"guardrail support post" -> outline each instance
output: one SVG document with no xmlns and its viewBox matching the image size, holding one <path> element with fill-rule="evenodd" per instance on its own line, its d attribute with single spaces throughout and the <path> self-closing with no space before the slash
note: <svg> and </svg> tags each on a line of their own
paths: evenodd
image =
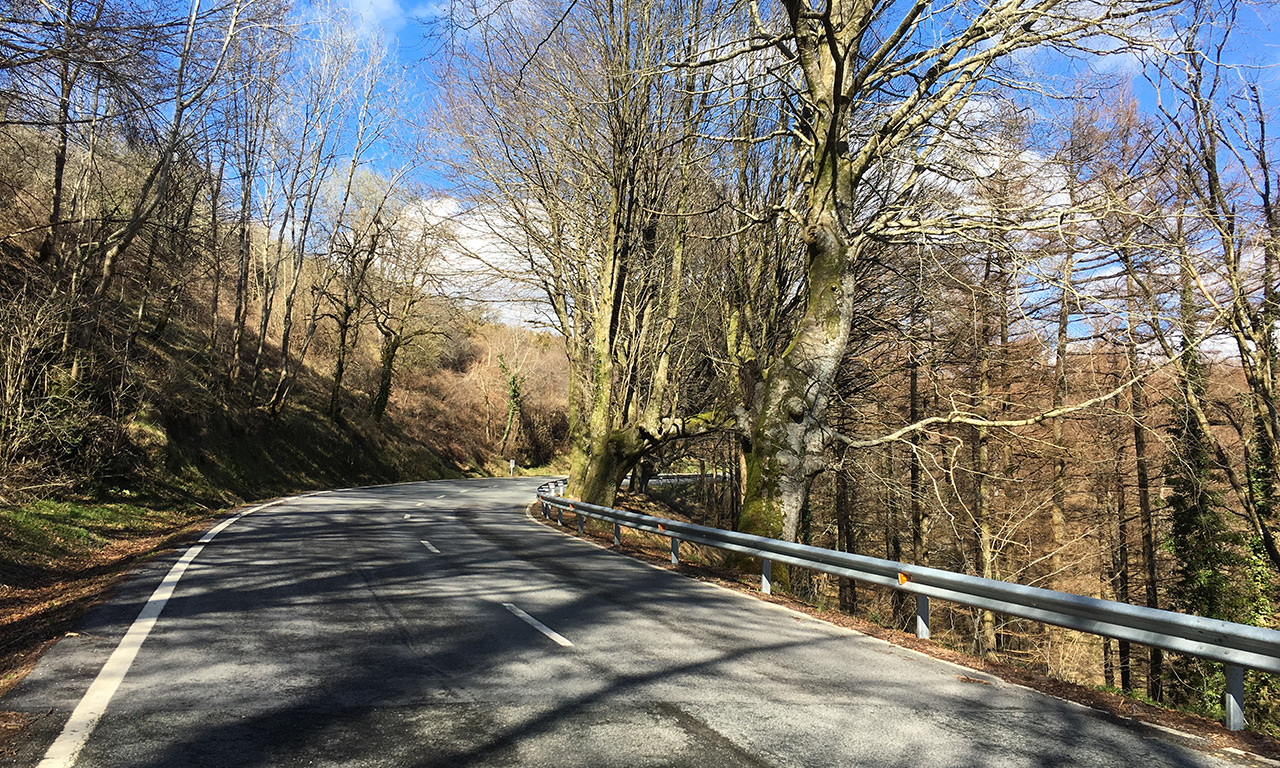
<svg viewBox="0 0 1280 768">
<path fill-rule="evenodd" d="M 916 594 L 916 634 L 919 639 L 930 639 L 929 614 L 929 600 L 928 595 Z"/>
<path fill-rule="evenodd" d="M 671 550 L 671 560 L 672 564 L 679 565 L 679 540 L 673 536 L 671 539 L 670 552 Z"/>
<path fill-rule="evenodd" d="M 563 518 L 563 509 L 558 507 L 557 508 L 557 523 L 562 526 L 564 525 Z"/>
<path fill-rule="evenodd" d="M 580 512 L 576 514 L 577 520 L 577 531 L 580 536 L 584 533 L 584 521 L 583 516 Z"/>
<path fill-rule="evenodd" d="M 771 560 L 767 558 L 762 558 L 761 583 L 761 590 L 763 594 L 771 594 Z"/>
<path fill-rule="evenodd" d="M 1244 669 L 1238 665 L 1225 664 L 1226 688 L 1224 695 L 1225 712 L 1224 723 L 1228 730 L 1235 731 L 1242 730 L 1245 726 L 1243 705 L 1244 701 Z"/>
<path fill-rule="evenodd" d="M 619 523 L 615 522 L 613 526 L 613 540 L 614 546 L 620 546 L 621 542 L 621 527 Z"/>
</svg>

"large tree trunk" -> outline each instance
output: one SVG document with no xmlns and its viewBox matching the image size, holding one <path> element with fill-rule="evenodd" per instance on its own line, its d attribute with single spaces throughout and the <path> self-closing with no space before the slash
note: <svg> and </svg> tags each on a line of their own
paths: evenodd
<svg viewBox="0 0 1280 768">
<path fill-rule="evenodd" d="M 579 357 L 589 360 L 590 370 L 584 371 L 575 366 L 571 372 L 575 391 L 571 401 L 571 453 L 570 492 L 582 501 L 611 507 L 616 499 L 618 459 L 613 443 L 613 384 L 615 364 L 612 348 L 611 324 L 601 322 L 594 326 L 588 348 L 579 352 Z M 613 290 L 603 294 L 602 305 L 614 296 Z"/>
<path fill-rule="evenodd" d="M 619 148 L 615 148 L 615 167 L 609 223 L 595 294 L 594 317 L 586 343 L 576 349 L 578 368 L 571 363 L 572 385 L 580 389 L 577 404 L 577 429 L 572 431 L 571 463 L 569 491 L 585 502 L 611 507 L 615 501 L 622 459 L 615 419 L 615 404 L 616 347 L 628 275 L 630 213 L 636 202 L 629 184 L 627 158 Z"/>
<path fill-rule="evenodd" d="M 744 531 L 795 541 L 808 486 L 813 477 L 822 469 L 826 435 L 823 425 L 833 379 L 848 341 L 853 304 L 853 281 L 846 268 L 851 255 L 849 246 L 842 242 L 831 197 L 834 193 L 834 169 L 830 169 L 826 194 L 813 202 L 818 211 L 807 232 L 808 271 L 808 304 L 790 346 L 767 371 L 752 430 L 747 465 L 747 493 L 741 525 Z"/>
<path fill-rule="evenodd" d="M 804 99 L 813 141 L 810 158 L 811 180 L 806 203 L 806 307 L 784 352 L 769 365 L 756 392 L 750 438 L 742 530 L 795 541 L 810 481 L 822 469 L 826 435 L 823 425 L 832 382 L 847 344 L 853 307 L 853 280 L 850 264 L 855 256 L 839 220 L 840 191 L 842 157 L 843 104 L 836 99 L 837 90 L 843 87 L 843 63 L 836 61 L 824 28 L 802 13 L 800 4 L 787 3 L 790 22 L 797 35 L 797 50 L 805 77 Z M 848 8 L 831 9 L 843 24 Z"/>
</svg>

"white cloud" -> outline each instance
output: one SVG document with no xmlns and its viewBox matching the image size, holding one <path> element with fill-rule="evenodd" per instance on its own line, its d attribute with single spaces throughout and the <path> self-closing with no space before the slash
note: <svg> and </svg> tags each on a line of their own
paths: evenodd
<svg viewBox="0 0 1280 768">
<path fill-rule="evenodd" d="M 450 234 L 443 246 L 433 277 L 447 294 L 487 308 L 493 320 L 513 325 L 546 325 L 551 317 L 546 299 L 537 288 L 538 278 L 533 273 L 529 258 L 516 247 L 521 238 L 517 231 L 505 237 L 500 233 L 507 224 L 503 215 L 487 216 L 483 210 L 467 208 L 460 200 L 445 195 L 421 200 L 410 215 L 427 228 L 447 227 Z"/>
<path fill-rule="evenodd" d="M 361 31 L 368 34 L 380 31 L 396 34 L 407 23 L 409 16 L 398 0 L 345 0 L 347 6 L 359 24 Z"/>
</svg>

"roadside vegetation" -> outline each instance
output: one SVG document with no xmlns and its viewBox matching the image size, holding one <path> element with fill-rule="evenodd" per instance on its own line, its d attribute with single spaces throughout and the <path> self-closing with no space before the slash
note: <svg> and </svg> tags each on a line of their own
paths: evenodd
<svg viewBox="0 0 1280 768">
<path fill-rule="evenodd" d="M 179 540 L 232 506 L 309 489 L 476 475 L 549 465 L 563 454 L 567 427 L 561 341 L 546 334 L 502 325 L 444 279 L 452 225 L 434 212 L 431 194 L 410 181 L 423 163 L 420 128 L 403 108 L 403 73 L 341 13 L 312 15 L 279 3 L 234 2 L 197 6 L 73 1 L 56 6 L 10 2 L 0 16 L 0 374 L 0 666 L 6 673 L 33 649 L 66 629 L 70 620 L 140 558 Z"/>
<path fill-rule="evenodd" d="M 197 506 L 152 508 L 122 503 L 40 501 L 0 507 L 0 615 L 0 693 L 18 681 L 48 642 L 69 631 L 74 621 L 108 589 L 114 581 L 156 550 L 163 550 L 208 519 L 211 510 Z"/>
</svg>

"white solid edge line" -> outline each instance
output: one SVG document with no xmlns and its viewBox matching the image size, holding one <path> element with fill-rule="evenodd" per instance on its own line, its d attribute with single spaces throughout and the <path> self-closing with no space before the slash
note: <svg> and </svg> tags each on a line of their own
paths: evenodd
<svg viewBox="0 0 1280 768">
<path fill-rule="evenodd" d="M 424 545 L 427 549 L 433 553 L 437 554 L 441 554 L 440 550 L 427 540 L 420 540 L 420 543 Z"/>
<path fill-rule="evenodd" d="M 573 647 L 574 644 L 566 638 L 545 625 L 518 607 L 511 603 L 503 603 L 502 605 L 515 615 L 529 624 L 556 643 L 565 647 Z"/>
<path fill-rule="evenodd" d="M 74 710 L 60 734 L 47 751 L 37 768 L 70 768 L 75 761 L 124 678 L 180 579 L 204 546 L 229 525 L 243 517 L 287 500 L 281 499 L 254 508 L 224 520 L 204 534 L 173 566 L 149 599 Z"/>
</svg>

